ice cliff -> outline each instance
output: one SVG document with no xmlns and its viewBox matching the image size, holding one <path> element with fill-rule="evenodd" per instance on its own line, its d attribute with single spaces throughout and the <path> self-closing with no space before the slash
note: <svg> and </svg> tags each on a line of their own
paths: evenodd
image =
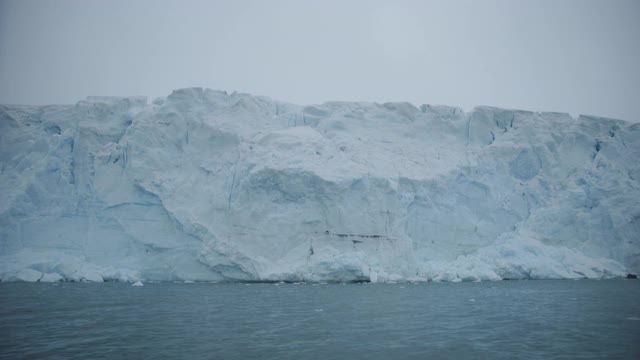
<svg viewBox="0 0 640 360">
<path fill-rule="evenodd" d="M 91 97 L 72 106 L 0 106 L 0 277 L 3 281 L 112 280 L 222 280 L 359 281 L 426 280 L 463 281 L 503 279 L 602 278 L 640 270 L 640 124 L 601 118 L 478 107 L 467 113 L 455 107 L 425 105 L 334 102 L 304 107 L 256 96 L 194 88 L 178 90 L 149 104 L 145 98 Z"/>
</svg>

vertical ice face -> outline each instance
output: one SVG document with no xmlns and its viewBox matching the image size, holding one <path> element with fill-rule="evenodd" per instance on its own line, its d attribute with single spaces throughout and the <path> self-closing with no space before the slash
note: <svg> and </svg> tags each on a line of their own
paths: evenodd
<svg viewBox="0 0 640 360">
<path fill-rule="evenodd" d="M 479 107 L 468 113 L 446 106 L 333 102 L 305 107 L 277 102 L 263 97 L 195 88 L 178 90 L 164 99 L 91 97 L 73 106 L 0 106 L 0 275 L 2 280 L 53 281 L 63 278 L 73 280 L 293 280 L 382 281 L 402 279 L 455 281 L 480 279 L 606 277 L 640 270 L 640 131 L 638 124 L 585 116 L 575 119 L 565 114 L 529 112 Z"/>
</svg>

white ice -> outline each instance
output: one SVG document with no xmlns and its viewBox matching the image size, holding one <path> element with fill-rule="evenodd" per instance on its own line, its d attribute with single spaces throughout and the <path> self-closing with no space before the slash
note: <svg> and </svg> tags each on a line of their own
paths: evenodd
<svg viewBox="0 0 640 360">
<path fill-rule="evenodd" d="M 74 105 L 36 106 L 0 106 L 0 280 L 5 281 L 123 281 L 150 280 L 209 281 L 232 280 L 339 281 L 470 281 L 503 279 L 607 278 L 640 271 L 640 124 L 603 118 L 478 107 L 469 112 L 450 106 L 333 102 L 303 107 L 250 95 L 195 88 L 175 91 L 165 99 L 91 97 Z"/>
</svg>

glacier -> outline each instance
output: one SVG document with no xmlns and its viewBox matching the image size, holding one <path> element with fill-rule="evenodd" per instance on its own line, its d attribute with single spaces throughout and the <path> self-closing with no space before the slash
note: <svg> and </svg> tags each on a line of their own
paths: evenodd
<svg viewBox="0 0 640 360">
<path fill-rule="evenodd" d="M 640 123 L 597 117 L 479 107 L 467 112 L 455 107 L 401 103 L 328 102 L 320 105 L 301 106 L 252 95 L 189 87 L 149 102 L 146 97 L 90 97 L 73 105 L 30 106 L 0 105 L 0 280 L 5 281 L 315 281 L 472 281 L 510 279 L 561 279 L 618 277 L 640 269 Z"/>
</svg>

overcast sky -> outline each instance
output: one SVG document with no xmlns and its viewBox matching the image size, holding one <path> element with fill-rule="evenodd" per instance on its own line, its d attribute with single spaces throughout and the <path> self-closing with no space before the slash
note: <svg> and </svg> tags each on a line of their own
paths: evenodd
<svg viewBox="0 0 640 360">
<path fill-rule="evenodd" d="M 320 103 L 328 100 L 399 101 L 462 106 L 466 111 L 477 105 L 598 115 L 640 122 L 640 1 L 629 0 L 611 1 L 484 1 L 480 0 L 460 1 L 174 1 L 0 0 L 0 103 L 46 104 L 53 103 L 73 103 L 89 95 L 133 95 L 166 96 L 175 88 L 199 86 L 258 94 L 300 104 Z"/>
</svg>

